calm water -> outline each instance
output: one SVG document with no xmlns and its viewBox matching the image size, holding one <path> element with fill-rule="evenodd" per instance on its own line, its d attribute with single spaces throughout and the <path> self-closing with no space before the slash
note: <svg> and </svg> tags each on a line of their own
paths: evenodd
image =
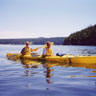
<svg viewBox="0 0 96 96">
<path fill-rule="evenodd" d="M 96 96 L 96 65 L 82 65 L 82 67 L 76 65 L 58 64 L 60 63 L 45 62 L 27 61 L 12 61 L 7 59 L 6 57 L 6 53 L 9 52 L 13 53 L 14 52 L 20 52 L 24 45 L 0 45 L 0 96 Z M 96 55 L 96 47 L 84 46 L 54 46 L 51 48 L 53 48 L 55 55 L 58 51 L 60 53 L 78 55 Z M 41 53 L 42 53 L 42 49 L 41 49 L 36 52 Z M 30 47 L 34 48 L 39 47 L 35 45 Z"/>
</svg>

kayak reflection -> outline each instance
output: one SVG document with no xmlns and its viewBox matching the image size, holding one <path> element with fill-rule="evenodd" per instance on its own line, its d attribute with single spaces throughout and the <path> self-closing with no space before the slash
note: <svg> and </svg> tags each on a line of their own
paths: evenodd
<svg viewBox="0 0 96 96">
<path fill-rule="evenodd" d="M 51 68 L 55 65 L 47 62 L 42 62 L 43 64 L 43 68 L 45 68 L 47 70 L 44 72 L 46 77 L 46 82 L 50 84 L 50 83 L 54 83 L 50 80 L 52 78 L 50 77 L 54 77 L 53 76 L 52 72 L 55 70 Z"/>
<path fill-rule="evenodd" d="M 21 59 L 21 63 L 25 65 L 26 68 L 38 68 L 40 65 L 47 69 L 47 71 L 49 71 L 51 67 L 56 66 L 68 67 L 72 66 L 70 67 L 83 67 L 92 69 L 96 69 L 96 64 L 91 63 L 93 64 L 87 64 L 83 63 L 85 64 L 80 64 L 76 63 L 70 64 L 71 63 L 68 64 L 57 62 L 41 61 L 41 62 L 33 60 L 27 60 L 23 59 L 22 61 Z"/>
<path fill-rule="evenodd" d="M 51 81 L 51 77 L 53 77 L 52 71 L 53 72 L 54 71 L 53 67 L 56 66 L 69 67 L 83 67 L 87 69 L 96 69 L 96 64 L 76 64 L 78 63 L 71 64 L 67 64 L 55 62 L 44 61 L 40 62 L 33 60 L 24 60 L 24 58 L 21 62 L 24 66 L 24 68 L 27 68 L 26 73 L 25 71 L 26 75 L 26 76 L 30 76 L 30 72 L 29 68 L 40 68 L 41 67 L 46 69 L 46 71 L 44 71 L 45 76 L 46 78 L 46 82 L 50 84 L 50 83 L 54 83 Z M 36 74 L 38 73 L 34 72 L 32 73 Z M 92 72 L 92 73 L 96 71 L 95 70 L 93 71 Z M 71 76 L 74 77 L 76 76 Z M 88 77 L 90 77 L 89 75 Z M 31 74 L 31 76 L 32 76 L 32 75 Z M 95 75 L 95 77 L 96 77 L 96 76 Z"/>
<path fill-rule="evenodd" d="M 24 76 L 34 76 L 34 74 L 38 74 L 38 72 L 34 72 L 31 70 L 29 69 L 32 68 L 38 68 L 40 64 L 40 62 L 38 62 L 30 60 L 21 60 L 21 62 L 24 66 L 22 67 L 26 68 L 26 71 L 23 73 L 27 74 Z M 31 71 L 31 72 L 30 73 L 30 71 Z"/>
<path fill-rule="evenodd" d="M 46 79 L 47 84 L 48 83 L 52 83 L 50 80 L 50 78 L 54 75 L 50 73 L 55 70 L 50 68 L 56 65 L 56 63 L 52 64 L 54 63 L 46 62 L 41 62 L 29 60 L 24 60 L 24 58 L 21 62 L 24 66 L 22 67 L 26 68 L 26 73 L 25 71 L 26 75 L 26 76 L 30 76 L 30 72 L 29 68 L 40 68 L 41 67 L 46 69 L 46 71 L 44 71 L 44 72 Z M 36 73 L 36 72 L 35 71 L 35 73 Z"/>
<path fill-rule="evenodd" d="M 38 68 L 38 67 L 41 63 L 36 61 L 28 60 L 23 60 L 25 59 L 21 60 L 21 62 L 24 66 L 26 68 Z"/>
<path fill-rule="evenodd" d="M 75 64 L 69 64 L 70 66 L 75 67 L 84 67 L 88 69 L 88 68 L 91 69 L 96 69 L 96 64 L 79 64 L 73 63 Z"/>
</svg>

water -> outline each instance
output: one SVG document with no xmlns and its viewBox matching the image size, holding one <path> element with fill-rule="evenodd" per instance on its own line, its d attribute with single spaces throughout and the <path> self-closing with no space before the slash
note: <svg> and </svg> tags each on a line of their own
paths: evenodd
<svg viewBox="0 0 96 96">
<path fill-rule="evenodd" d="M 75 64 L 75 65 L 62 64 L 49 62 L 42 62 L 30 61 L 12 61 L 7 59 L 6 57 L 6 53 L 9 52 L 13 53 L 13 52 L 17 53 L 25 46 L 23 45 L 0 45 L 0 96 L 95 96 L 96 94 L 96 65 L 86 65 L 80 66 Z M 78 55 L 96 55 L 96 47 L 92 46 L 52 46 L 52 49 L 53 47 L 55 55 L 58 51 L 60 53 Z M 36 51 L 41 54 L 42 53 L 42 49 Z M 35 45 L 30 47 L 35 48 L 39 46 Z M 28 63 L 29 62 L 29 64 L 26 64 L 26 62 Z"/>
</svg>

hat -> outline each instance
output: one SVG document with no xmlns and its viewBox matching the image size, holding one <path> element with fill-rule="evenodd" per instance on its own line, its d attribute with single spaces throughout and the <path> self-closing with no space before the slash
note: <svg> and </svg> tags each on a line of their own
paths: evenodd
<svg viewBox="0 0 96 96">
<path fill-rule="evenodd" d="M 26 45 L 29 45 L 29 42 L 27 40 Z"/>
</svg>

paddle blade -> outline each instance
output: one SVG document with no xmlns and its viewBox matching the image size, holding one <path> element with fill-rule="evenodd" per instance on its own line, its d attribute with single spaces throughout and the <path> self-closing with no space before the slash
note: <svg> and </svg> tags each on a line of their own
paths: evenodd
<svg viewBox="0 0 96 96">
<path fill-rule="evenodd" d="M 51 46 L 54 45 L 54 42 L 51 42 Z"/>
</svg>

